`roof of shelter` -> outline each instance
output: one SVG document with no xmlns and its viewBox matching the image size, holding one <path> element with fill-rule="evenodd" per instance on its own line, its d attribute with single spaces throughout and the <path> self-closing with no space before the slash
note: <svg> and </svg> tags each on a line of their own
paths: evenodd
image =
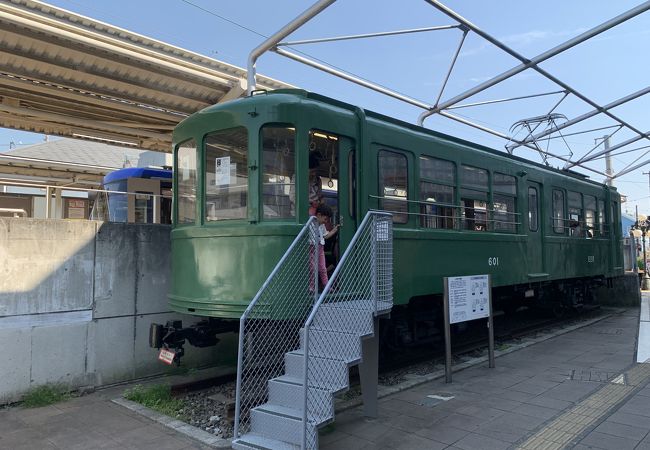
<svg viewBox="0 0 650 450">
<path fill-rule="evenodd" d="M 45 183 L 49 185 L 88 188 L 95 188 L 99 186 L 104 176 L 112 171 L 125 167 L 161 166 L 166 164 L 166 157 L 165 153 L 123 147 L 94 142 L 63 138 L 47 142 L 36 144 L 5 152 L 0 152 L 0 184 L 17 185 L 21 183 Z"/>
<path fill-rule="evenodd" d="M 16 157 L 40 159 L 51 161 L 74 163 L 91 166 L 98 166 L 115 169 L 127 166 L 136 167 L 141 154 L 150 151 L 135 149 L 95 142 L 64 138 L 32 145 L 0 153 L 0 155 L 7 155 Z"/>
<path fill-rule="evenodd" d="M 0 60 L 0 126 L 33 132 L 107 142 L 167 152 L 171 152 L 171 131 L 181 119 L 205 107 L 246 95 L 246 70 L 181 48 L 40 2 L 31 0 L 0 1 L 0 46 L 2 53 Z M 264 90 L 291 87 L 287 84 L 264 76 L 258 76 L 258 86 Z"/>
</svg>

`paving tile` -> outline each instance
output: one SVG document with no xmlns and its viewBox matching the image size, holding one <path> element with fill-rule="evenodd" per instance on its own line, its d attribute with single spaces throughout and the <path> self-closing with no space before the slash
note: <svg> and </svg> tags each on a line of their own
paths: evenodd
<svg viewBox="0 0 650 450">
<path fill-rule="evenodd" d="M 487 407 L 483 405 L 479 404 L 471 404 L 457 409 L 456 412 L 460 414 L 481 418 L 492 419 L 501 415 L 504 414 L 504 411 L 498 409 Z"/>
<path fill-rule="evenodd" d="M 134 445 L 130 444 L 121 444 L 127 446 L 129 449 L 146 450 L 178 450 L 194 444 L 192 440 L 187 438 L 174 436 L 162 436 L 154 440 L 146 443 L 138 443 Z"/>
<path fill-rule="evenodd" d="M 490 425 L 500 429 L 506 429 L 509 427 L 513 427 L 529 431 L 536 429 L 548 419 L 514 413 L 506 413 L 485 424 Z"/>
<path fill-rule="evenodd" d="M 615 422 L 605 421 L 597 427 L 594 431 L 615 436 L 641 440 L 649 433 L 648 427 L 643 428 L 620 424 Z M 648 425 L 650 425 L 650 421 L 648 421 Z"/>
<path fill-rule="evenodd" d="M 169 434 L 165 428 L 152 424 L 150 425 L 145 425 L 134 429 L 119 433 L 114 435 L 114 440 L 120 443 L 125 443 L 134 446 L 151 442 L 157 439 L 163 434 Z"/>
<path fill-rule="evenodd" d="M 29 425 L 36 425 L 41 424 L 51 419 L 51 417 L 60 415 L 65 412 L 53 406 L 45 406 L 47 407 L 33 408 L 21 408 L 16 412 L 15 417 L 22 422 Z"/>
<path fill-rule="evenodd" d="M 450 426 L 458 428 L 469 431 L 472 431 L 479 427 L 481 424 L 486 422 L 487 420 L 482 419 L 470 416 L 463 415 L 454 413 L 442 419 L 438 423 L 438 425 L 443 426 Z"/>
<path fill-rule="evenodd" d="M 474 450 L 478 449 L 485 450 L 504 450 L 510 447 L 511 443 L 474 433 L 471 433 L 466 436 L 454 444 L 454 446 L 465 450 Z"/>
<path fill-rule="evenodd" d="M 323 445 L 319 445 L 322 450 L 349 450 L 366 449 L 373 448 L 375 445 L 368 441 L 355 436 L 347 435 L 339 440 Z"/>
<path fill-rule="evenodd" d="M 510 390 L 506 390 L 497 394 L 496 396 L 503 399 L 515 401 L 523 403 L 532 398 L 536 395 L 528 393 L 519 391 Z"/>
<path fill-rule="evenodd" d="M 547 397 L 567 401 L 571 401 L 576 402 L 603 386 L 598 383 L 594 383 L 574 381 L 567 381 L 543 393 Z"/>
<path fill-rule="evenodd" d="M 557 415 L 558 414 L 558 410 L 541 406 L 533 405 L 529 404 L 525 404 L 512 411 L 516 414 L 521 414 L 529 416 L 536 417 L 547 420 Z"/>
<path fill-rule="evenodd" d="M 512 390 L 537 395 L 541 394 L 557 386 L 559 383 L 555 382 L 539 380 L 529 380 L 520 383 L 511 387 Z"/>
<path fill-rule="evenodd" d="M 514 443 L 520 440 L 529 434 L 528 430 L 510 425 L 495 426 L 495 424 L 489 422 L 478 427 L 475 431 L 475 433 L 479 434 L 510 443 Z"/>
<path fill-rule="evenodd" d="M 647 428 L 649 422 L 647 417 L 635 414 L 626 413 L 619 410 L 607 418 L 607 422 L 612 422 L 643 428 Z"/>
<path fill-rule="evenodd" d="M 594 431 L 590 433 L 578 443 L 585 445 L 610 450 L 631 450 L 635 448 L 640 441 L 640 440 L 629 439 L 627 438 L 615 436 Z"/>
<path fill-rule="evenodd" d="M 647 417 L 650 417 L 650 403 L 646 397 L 633 397 L 624 404 L 618 411 L 622 412 L 639 415 Z"/>
<path fill-rule="evenodd" d="M 560 411 L 567 409 L 576 403 L 547 397 L 543 394 L 532 398 L 525 402 L 528 404 L 554 409 Z"/>
<path fill-rule="evenodd" d="M 423 449 L 432 450 L 441 450 L 447 447 L 447 444 L 429 439 L 416 434 L 403 432 L 401 433 L 394 433 L 386 437 L 377 447 L 381 449 L 419 450 Z"/>
<path fill-rule="evenodd" d="M 418 430 L 415 433 L 423 437 L 450 445 L 461 439 L 471 432 L 448 425 L 442 426 L 436 423 L 436 425 Z"/>
<path fill-rule="evenodd" d="M 515 409 L 523 404 L 522 402 L 500 398 L 493 397 L 485 398 L 478 402 L 476 404 L 486 408 L 493 408 L 505 412 L 509 412 Z"/>
<path fill-rule="evenodd" d="M 424 420 L 404 415 L 392 418 L 386 421 L 379 419 L 384 425 L 389 427 L 403 431 L 409 432 L 413 432 L 422 428 L 428 424 Z"/>
</svg>

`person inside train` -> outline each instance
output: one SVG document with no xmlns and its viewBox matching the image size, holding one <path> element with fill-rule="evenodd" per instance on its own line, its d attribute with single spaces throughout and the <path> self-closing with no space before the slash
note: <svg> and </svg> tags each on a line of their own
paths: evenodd
<svg viewBox="0 0 650 450">
<path fill-rule="evenodd" d="M 325 202 L 318 205 L 315 211 L 315 216 L 317 220 L 319 228 L 318 229 L 317 246 L 318 272 L 320 281 L 323 287 L 327 284 L 329 280 L 324 251 L 326 240 L 330 239 L 336 235 L 341 225 L 336 225 L 328 232 L 326 228 L 326 223 L 331 220 L 333 213 L 332 209 Z M 310 257 L 310 264 L 313 265 L 313 259 Z M 313 276 L 310 276 L 310 280 L 313 280 Z"/>
<path fill-rule="evenodd" d="M 316 211 L 319 205 L 321 205 L 323 200 L 322 185 L 321 179 L 318 173 L 318 169 L 320 164 L 318 157 L 315 153 L 311 152 L 309 155 L 309 194 L 308 198 L 310 207 L 309 210 L 309 215 L 312 216 L 316 215 Z"/>
<path fill-rule="evenodd" d="M 316 216 L 316 208 L 323 202 L 322 183 L 321 179 L 318 173 L 318 169 L 320 164 L 317 155 L 314 153 L 310 152 L 309 157 L 308 199 L 309 203 L 309 216 Z M 295 215 L 295 174 L 291 176 L 289 195 L 291 209 L 291 214 Z"/>
</svg>

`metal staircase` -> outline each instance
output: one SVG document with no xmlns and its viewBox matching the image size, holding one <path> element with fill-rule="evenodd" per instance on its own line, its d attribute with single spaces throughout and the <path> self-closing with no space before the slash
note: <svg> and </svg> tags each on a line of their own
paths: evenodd
<svg viewBox="0 0 650 450">
<path fill-rule="evenodd" d="M 237 449 L 318 449 L 318 429 L 334 420 L 334 395 L 349 388 L 349 367 L 359 364 L 365 400 L 376 405 L 377 371 L 377 338 L 375 334 L 378 317 L 389 313 L 392 307 L 392 216 L 384 213 L 368 212 L 322 294 L 313 293 L 313 286 L 317 286 L 317 253 L 314 248 L 318 231 L 313 218 L 308 222 L 262 287 L 240 321 L 240 333 L 235 428 L 232 446 Z"/>
</svg>

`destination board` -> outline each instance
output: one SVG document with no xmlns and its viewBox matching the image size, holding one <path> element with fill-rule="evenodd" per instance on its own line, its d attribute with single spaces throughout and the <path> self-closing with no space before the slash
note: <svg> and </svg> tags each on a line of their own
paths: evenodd
<svg viewBox="0 0 650 450">
<path fill-rule="evenodd" d="M 449 319 L 451 324 L 483 318 L 487 318 L 490 314 L 489 307 L 489 288 L 488 275 L 477 275 L 473 276 L 453 277 L 446 278 L 448 285 Z"/>
</svg>

